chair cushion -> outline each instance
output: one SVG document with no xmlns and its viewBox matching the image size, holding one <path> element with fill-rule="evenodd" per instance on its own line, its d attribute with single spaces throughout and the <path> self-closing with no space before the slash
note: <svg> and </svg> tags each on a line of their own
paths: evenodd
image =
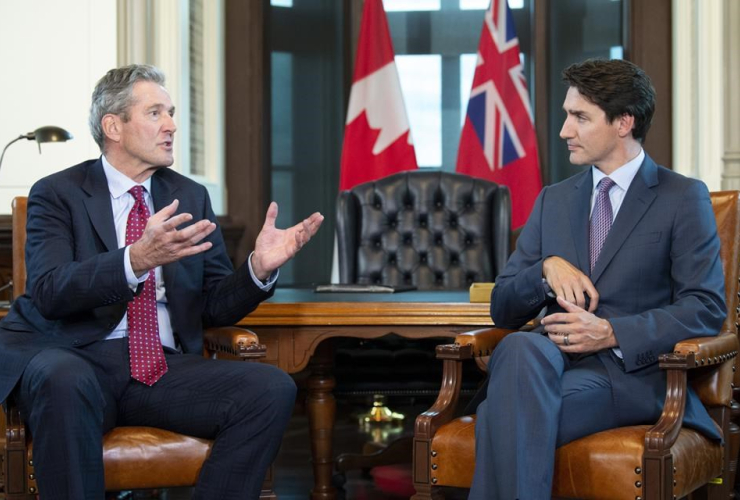
<svg viewBox="0 0 740 500">
<path fill-rule="evenodd" d="M 633 500 L 642 495 L 642 487 L 636 484 L 643 481 L 642 460 L 645 433 L 650 426 L 633 426 L 601 432 L 575 441 L 557 449 L 552 495 L 557 497 L 587 499 Z M 452 421 L 438 429 L 432 441 L 433 456 L 431 463 L 431 477 L 437 479 L 436 486 L 470 487 L 475 466 L 474 437 L 475 416 L 466 416 Z M 673 492 L 679 499 L 721 473 L 722 467 L 722 448 L 719 443 L 708 439 L 694 430 L 683 428 L 672 450 L 676 484 Z"/>
<path fill-rule="evenodd" d="M 147 427 L 118 427 L 105 435 L 103 445 L 104 450 L 105 482 L 107 490 L 136 489 L 142 488 L 192 486 L 196 484 L 201 468 L 211 449 L 212 441 L 187 436 L 164 430 Z M 167 485 L 163 485 L 163 478 L 166 478 Z"/>
<path fill-rule="evenodd" d="M 107 491 L 168 487 L 194 486 L 199 476 L 201 468 L 211 449 L 212 441 L 188 436 L 160 429 L 148 427 L 117 427 L 105 435 L 103 441 L 103 449 L 105 473 L 105 486 Z M 28 453 L 31 460 L 33 448 L 31 441 Z"/>
</svg>

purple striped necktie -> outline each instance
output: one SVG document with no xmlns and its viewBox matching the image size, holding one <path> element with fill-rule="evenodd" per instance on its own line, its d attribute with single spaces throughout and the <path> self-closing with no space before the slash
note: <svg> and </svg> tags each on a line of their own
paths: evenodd
<svg viewBox="0 0 740 500">
<path fill-rule="evenodd" d="M 610 189 L 617 184 L 611 178 L 605 177 L 598 183 L 596 198 L 590 221 L 590 270 L 593 271 L 606 238 L 612 225 L 613 217 L 613 213 L 609 193 Z"/>
<path fill-rule="evenodd" d="M 128 303 L 127 316 L 129 335 L 129 348 L 131 377 L 147 385 L 151 386 L 161 378 L 168 370 L 159 334 L 157 314 L 155 272 L 152 268 L 149 273 L 141 293 Z M 150 215 L 149 210 L 144 200 L 143 195 L 144 188 L 140 186 L 135 186 L 128 191 L 136 199 L 128 217 L 126 232 L 126 245 L 131 245 L 141 238 Z"/>
</svg>

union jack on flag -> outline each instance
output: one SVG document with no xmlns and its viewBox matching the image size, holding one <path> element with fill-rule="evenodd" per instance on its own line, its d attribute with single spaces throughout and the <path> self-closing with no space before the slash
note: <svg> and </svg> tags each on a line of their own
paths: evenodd
<svg viewBox="0 0 740 500">
<path fill-rule="evenodd" d="M 541 186 L 536 136 L 532 119 L 532 113 L 512 15 L 505 0 L 492 0 L 490 8 L 486 13 L 479 46 L 476 69 L 459 147 L 456 170 L 461 173 L 491 180 L 509 187 L 512 195 L 512 227 L 517 228 L 525 223 Z"/>
</svg>

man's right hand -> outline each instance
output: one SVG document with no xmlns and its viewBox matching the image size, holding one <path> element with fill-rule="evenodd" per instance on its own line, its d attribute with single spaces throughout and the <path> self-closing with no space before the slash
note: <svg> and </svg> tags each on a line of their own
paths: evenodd
<svg viewBox="0 0 740 500">
<path fill-rule="evenodd" d="M 153 268 L 191 256 L 206 251 L 212 247 L 212 242 L 199 243 L 216 229 L 216 224 L 208 220 L 202 220 L 188 226 L 181 230 L 177 230 L 178 226 L 193 219 L 192 215 L 188 213 L 175 214 L 179 204 L 178 199 L 150 217 L 141 238 L 130 246 L 129 255 L 133 271 L 138 278 Z"/>
<path fill-rule="evenodd" d="M 545 259 L 543 263 L 543 276 L 552 290 L 556 295 L 584 309 L 586 308 L 586 295 L 590 298 L 588 312 L 594 312 L 598 306 L 599 294 L 590 279 L 582 272 L 577 268 L 562 258 L 557 256 L 553 256 Z"/>
</svg>

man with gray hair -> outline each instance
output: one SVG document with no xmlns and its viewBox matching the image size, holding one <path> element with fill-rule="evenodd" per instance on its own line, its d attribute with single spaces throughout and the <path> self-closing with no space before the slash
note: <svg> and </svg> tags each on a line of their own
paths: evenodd
<svg viewBox="0 0 740 500">
<path fill-rule="evenodd" d="M 236 271 L 231 264 L 205 187 L 167 168 L 173 164 L 174 106 L 164 86 L 164 75 L 152 66 L 134 65 L 111 70 L 99 81 L 92 95 L 90 129 L 102 152 L 101 158 L 84 162 L 40 180 L 32 187 L 28 202 L 27 241 L 27 289 L 0 324 L 0 400 L 14 396 L 34 438 L 34 462 L 41 499 L 100 499 L 104 497 L 102 436 L 114 426 L 151 426 L 215 441 L 201 472 L 194 498 L 229 499 L 257 498 L 265 473 L 276 454 L 295 399 L 295 384 L 284 372 L 267 364 L 204 360 L 202 328 L 234 324 L 273 293 L 278 269 L 314 235 L 324 219 L 318 212 L 287 230 L 276 229 L 277 205 L 272 202 L 252 254 Z"/>
</svg>

